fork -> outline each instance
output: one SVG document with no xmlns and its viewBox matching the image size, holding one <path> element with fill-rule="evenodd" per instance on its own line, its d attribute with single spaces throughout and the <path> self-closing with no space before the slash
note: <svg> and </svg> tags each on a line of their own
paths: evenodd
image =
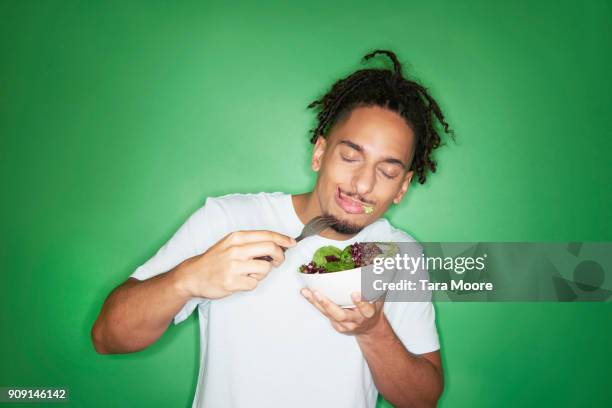
<svg viewBox="0 0 612 408">
<path fill-rule="evenodd" d="M 309 221 L 304 227 L 298 237 L 295 238 L 296 242 L 299 242 L 304 239 L 311 236 L 316 235 L 332 225 L 336 222 L 335 218 L 331 216 L 316 216 Z M 272 261 L 272 258 L 268 255 L 253 258 L 260 260 Z M 284 252 L 288 248 L 281 247 Z"/>
</svg>

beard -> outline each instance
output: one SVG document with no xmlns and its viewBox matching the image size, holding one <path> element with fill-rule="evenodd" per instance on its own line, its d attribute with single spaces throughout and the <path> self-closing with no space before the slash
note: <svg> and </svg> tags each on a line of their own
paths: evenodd
<svg viewBox="0 0 612 408">
<path fill-rule="evenodd" d="M 325 212 L 323 215 L 331 217 L 336 221 L 329 227 L 333 230 L 338 233 L 346 235 L 353 235 L 359 233 L 365 226 L 358 225 L 347 221 L 341 220 L 334 216 Z"/>
</svg>

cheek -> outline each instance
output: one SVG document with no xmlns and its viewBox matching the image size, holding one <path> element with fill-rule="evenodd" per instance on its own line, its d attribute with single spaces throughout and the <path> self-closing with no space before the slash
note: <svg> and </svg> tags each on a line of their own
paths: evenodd
<svg viewBox="0 0 612 408">
<path fill-rule="evenodd" d="M 347 184 L 352 180 L 353 174 L 356 170 L 340 160 L 333 158 L 329 158 L 321 165 L 320 177 L 321 177 L 330 182 L 338 184 Z"/>
<path fill-rule="evenodd" d="M 400 191 L 401 187 L 401 183 L 392 183 L 381 181 L 377 185 L 378 201 L 382 207 L 387 207 L 391 205 L 397 196 Z"/>
<path fill-rule="evenodd" d="M 387 199 L 389 200 L 379 200 L 378 202 L 379 204 L 373 214 L 377 218 L 382 216 L 388 210 L 392 203 L 392 199 Z"/>
</svg>

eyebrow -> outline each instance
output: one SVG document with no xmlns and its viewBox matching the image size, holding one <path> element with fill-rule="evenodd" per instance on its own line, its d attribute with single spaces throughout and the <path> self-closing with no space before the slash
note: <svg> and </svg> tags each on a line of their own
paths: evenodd
<svg viewBox="0 0 612 408">
<path fill-rule="evenodd" d="M 362 146 L 348 140 L 342 140 L 338 143 L 346 145 L 359 152 L 362 153 L 364 152 L 364 148 Z M 392 157 L 387 157 L 383 159 L 383 161 L 392 164 L 396 164 L 402 166 L 404 169 L 407 165 L 400 160 L 396 158 Z"/>
</svg>

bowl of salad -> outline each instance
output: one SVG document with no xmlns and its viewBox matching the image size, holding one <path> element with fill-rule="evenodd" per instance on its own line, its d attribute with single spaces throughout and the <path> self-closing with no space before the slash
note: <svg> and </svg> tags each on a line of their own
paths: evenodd
<svg viewBox="0 0 612 408">
<path fill-rule="evenodd" d="M 341 249 L 332 245 L 323 246 L 316 251 L 309 263 L 301 265 L 298 269 L 299 275 L 305 286 L 312 291 L 317 291 L 338 305 L 344 307 L 355 307 L 350 295 L 354 292 L 359 292 L 369 301 L 377 300 L 368 298 L 367 294 L 362 293 L 361 277 L 363 267 L 373 264 L 375 257 L 384 257 L 392 255 L 392 252 L 396 252 L 395 247 L 384 249 L 382 243 L 364 242 L 356 242 Z"/>
</svg>

